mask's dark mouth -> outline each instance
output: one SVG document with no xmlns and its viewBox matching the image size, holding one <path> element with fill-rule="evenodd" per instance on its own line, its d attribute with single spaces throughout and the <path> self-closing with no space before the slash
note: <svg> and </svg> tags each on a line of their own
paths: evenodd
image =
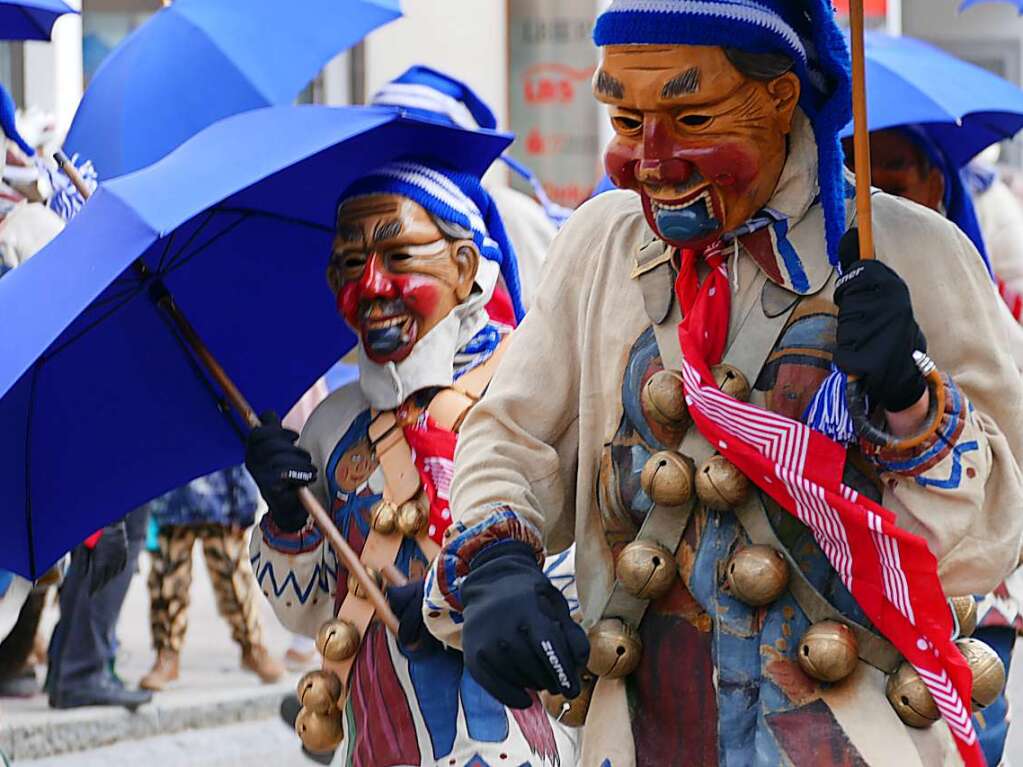
<svg viewBox="0 0 1023 767">
<path fill-rule="evenodd" d="M 693 195 L 680 200 L 666 201 L 659 201 L 646 197 L 644 201 L 648 208 L 648 213 L 658 232 L 666 241 L 677 243 L 694 243 L 705 239 L 721 229 L 722 225 L 715 209 L 712 187 L 705 185 Z"/>
<path fill-rule="evenodd" d="M 362 339 L 368 353 L 374 358 L 386 358 L 410 345 L 415 339 L 415 318 L 407 310 L 403 302 L 399 301 L 378 301 L 371 304 L 362 312 Z"/>
</svg>

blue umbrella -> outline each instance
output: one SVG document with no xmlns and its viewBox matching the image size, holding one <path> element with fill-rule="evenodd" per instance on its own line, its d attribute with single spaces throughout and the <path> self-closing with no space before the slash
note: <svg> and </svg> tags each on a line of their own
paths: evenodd
<svg viewBox="0 0 1023 767">
<path fill-rule="evenodd" d="M 0 0 L 0 40 L 49 40 L 55 20 L 65 14 L 77 12 L 60 0 Z"/>
<path fill-rule="evenodd" d="M 292 103 L 298 93 L 332 57 L 364 38 L 371 30 L 401 15 L 398 0 L 176 0 L 127 37 L 103 62 L 83 96 L 64 145 L 69 152 L 91 160 L 101 179 L 123 175 L 155 162 L 200 130 L 229 115 L 266 106 Z"/>
<path fill-rule="evenodd" d="M 410 156 L 479 174 L 509 145 L 511 137 L 413 120 L 390 108 L 287 106 L 247 112 L 216 123 L 146 170 L 103 184 L 64 232 L 32 259 L 0 280 L 0 312 L 5 326 L 0 345 L 0 566 L 32 578 L 92 531 L 138 505 L 193 478 L 242 460 L 242 424 L 226 410 L 222 389 L 213 382 L 158 303 L 166 289 L 223 368 L 258 410 L 271 407 L 283 412 L 355 342 L 336 310 L 325 279 L 338 196 L 353 180 L 386 161 Z"/>
<path fill-rule="evenodd" d="M 994 2 L 1008 2 L 1008 3 L 1016 6 L 1020 13 L 1023 13 L 1023 0 L 963 0 L 960 6 L 960 12 L 976 5 L 987 4 Z"/>
<path fill-rule="evenodd" d="M 957 168 L 964 165 L 986 147 L 1011 137 L 1023 127 L 1023 89 L 981 68 L 963 61 L 931 45 L 909 37 L 892 37 L 875 31 L 866 35 L 866 68 L 869 127 L 871 131 L 913 124 L 921 125 L 931 139 Z M 850 137 L 853 132 L 851 123 L 843 133 Z"/>
</svg>

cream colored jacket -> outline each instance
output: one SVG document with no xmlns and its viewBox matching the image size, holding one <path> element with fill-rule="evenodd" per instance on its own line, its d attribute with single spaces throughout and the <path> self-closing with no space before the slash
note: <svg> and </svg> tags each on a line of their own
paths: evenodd
<svg viewBox="0 0 1023 767">
<path fill-rule="evenodd" d="M 623 416 L 622 391 L 624 370 L 632 344 L 650 326 L 639 285 L 630 275 L 638 249 L 652 239 L 636 195 L 612 191 L 582 206 L 559 233 L 549 255 L 545 280 L 485 396 L 465 421 L 458 446 L 452 504 L 453 519 L 462 530 L 474 527 L 484 535 L 529 539 L 536 532 L 550 553 L 575 543 L 578 590 L 586 625 L 596 621 L 613 581 L 613 558 L 604 533 L 596 495 L 599 460 Z M 914 477 L 883 471 L 884 505 L 895 513 L 901 526 L 923 537 L 939 559 L 939 573 L 948 594 L 985 593 L 994 587 L 1019 562 L 1023 527 L 1023 479 L 1012 454 L 1023 455 L 1023 385 L 1006 351 L 1005 329 L 988 276 L 967 237 L 939 215 L 897 198 L 878 193 L 874 196 L 876 253 L 909 283 L 916 316 L 929 342 L 929 352 L 942 371 L 950 374 L 969 402 L 957 447 L 976 441 L 976 450 L 946 452 L 941 461 Z M 884 675 L 861 662 L 859 671 L 841 687 L 841 694 L 822 692 L 836 717 L 871 766 L 913 767 L 958 762 L 944 724 L 920 732 L 904 727 L 884 699 Z M 822 228 L 816 196 L 816 154 L 803 122 L 771 206 L 789 215 L 793 239 L 809 227 Z M 444 641 L 459 646 L 461 621 L 447 600 L 453 577 L 452 569 L 431 579 L 425 610 L 431 630 Z M 756 264 L 742 252 L 732 267 L 732 324 L 758 298 Z M 600 733 L 621 746 L 612 764 L 630 764 L 632 735 L 627 721 L 600 721 Z M 811 284 L 823 285 L 831 271 L 821 240 L 815 253 L 801 252 Z M 490 525 L 496 508 L 510 508 L 514 519 Z M 599 764 L 604 755 L 590 750 L 583 763 Z M 958 471 L 959 485 L 947 481 Z"/>
</svg>

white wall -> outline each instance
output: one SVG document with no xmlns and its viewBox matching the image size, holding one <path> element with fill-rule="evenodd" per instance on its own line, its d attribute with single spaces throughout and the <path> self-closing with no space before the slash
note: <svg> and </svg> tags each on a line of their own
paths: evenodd
<svg viewBox="0 0 1023 767">
<path fill-rule="evenodd" d="M 490 105 L 502 127 L 507 125 L 507 33 L 505 0 L 402 0 L 405 17 L 374 32 L 367 38 L 365 47 L 366 87 L 368 96 L 413 64 L 427 64 L 467 82 Z"/>
<path fill-rule="evenodd" d="M 70 125 L 83 91 L 82 42 L 82 24 L 80 15 L 67 14 L 58 19 L 53 28 L 52 42 L 25 42 L 24 49 L 25 104 L 19 105 L 28 108 L 34 107 L 54 115 L 58 135 L 63 135 Z M 71 7 L 80 8 L 80 0 L 66 0 Z"/>
</svg>

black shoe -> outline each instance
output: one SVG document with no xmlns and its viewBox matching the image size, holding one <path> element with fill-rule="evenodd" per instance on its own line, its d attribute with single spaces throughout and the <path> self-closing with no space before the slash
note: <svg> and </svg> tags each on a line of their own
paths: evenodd
<svg viewBox="0 0 1023 767">
<path fill-rule="evenodd" d="M 288 694 L 282 700 L 280 706 L 280 715 L 282 719 L 287 725 L 293 729 L 299 712 L 301 709 L 301 705 L 296 695 Z M 303 755 L 312 761 L 324 765 L 330 765 L 333 760 L 334 754 L 333 750 L 328 753 L 314 753 L 308 750 L 303 745 L 302 750 Z"/>
<path fill-rule="evenodd" d="M 42 692 L 33 668 L 27 668 L 16 674 L 0 680 L 0 697 L 9 698 L 26 698 L 34 696 Z"/>
<path fill-rule="evenodd" d="M 142 705 L 149 703 L 152 699 L 152 693 L 145 690 L 129 690 L 119 686 L 110 679 L 105 679 L 90 686 L 84 688 L 52 692 L 49 697 L 49 704 L 51 708 L 60 709 L 66 709 L 90 706 L 121 706 L 133 712 Z"/>
</svg>

